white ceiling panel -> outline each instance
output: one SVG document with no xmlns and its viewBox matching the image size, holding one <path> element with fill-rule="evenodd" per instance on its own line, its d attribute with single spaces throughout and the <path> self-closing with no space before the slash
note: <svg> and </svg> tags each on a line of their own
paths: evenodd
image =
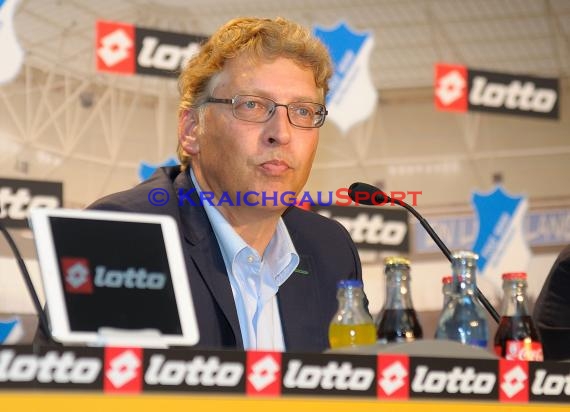
<svg viewBox="0 0 570 412">
<path fill-rule="evenodd" d="M 31 58 L 29 62 L 62 71 L 77 71 L 77 75 L 89 75 L 103 82 L 113 82 L 118 87 L 155 94 L 153 79 L 146 77 L 138 80 L 96 73 L 94 66 L 94 23 L 100 19 L 122 21 L 149 28 L 208 35 L 229 18 L 246 15 L 273 17 L 280 15 L 309 26 L 331 28 L 343 20 L 355 31 L 373 33 L 375 44 L 370 62 L 374 84 L 379 89 L 426 87 L 432 83 L 433 65 L 440 61 L 470 65 L 489 70 L 498 68 L 513 73 L 520 71 L 539 76 L 570 76 L 570 0 L 287 0 L 252 0 L 248 1 L 220 0 L 98 0 L 22 0 L 16 14 L 16 30 L 21 43 Z"/>
<path fill-rule="evenodd" d="M 548 4 L 554 11 L 559 12 L 570 12 L 570 2 L 567 0 L 550 0 Z"/>
<path fill-rule="evenodd" d="M 469 20 L 483 18 L 511 18 L 523 15 L 541 14 L 545 12 L 545 7 L 546 1 L 540 0 L 487 0 L 467 1 L 445 0 L 438 0 L 430 2 L 435 17 L 444 20 Z"/>
<path fill-rule="evenodd" d="M 485 44 L 466 43 L 461 46 L 461 50 L 464 55 L 469 56 L 468 63 L 484 64 L 495 61 L 501 62 L 507 60 L 526 58 L 526 59 L 539 58 L 554 58 L 554 47 L 548 38 L 532 38 L 523 43 L 516 41 L 489 42 Z"/>
<path fill-rule="evenodd" d="M 569 39 L 568 38 L 570 34 L 570 11 L 565 15 L 558 16 L 558 20 L 561 31 L 562 30 L 566 37 L 566 44 L 570 47 Z M 568 3 L 570 4 L 570 0 Z"/>
<path fill-rule="evenodd" d="M 38 42 L 43 41 L 47 38 L 51 38 L 58 37 L 61 32 L 61 27 L 57 26 L 34 13 L 22 13 L 18 15 L 15 26 L 16 33 L 19 40 L 26 43 L 26 45 L 33 45 Z"/>
<path fill-rule="evenodd" d="M 491 41 L 501 39 L 516 39 L 551 35 L 549 24 L 550 17 L 524 17 L 522 18 L 514 18 L 508 21 L 503 19 L 466 22 L 454 22 L 442 25 L 446 32 L 454 41 L 461 42 L 472 42 Z"/>
<path fill-rule="evenodd" d="M 431 26 L 425 24 L 408 27 L 392 27 L 388 26 L 379 28 L 374 34 L 376 43 L 379 49 L 399 48 L 403 46 L 418 45 L 430 45 L 432 34 Z"/>
</svg>

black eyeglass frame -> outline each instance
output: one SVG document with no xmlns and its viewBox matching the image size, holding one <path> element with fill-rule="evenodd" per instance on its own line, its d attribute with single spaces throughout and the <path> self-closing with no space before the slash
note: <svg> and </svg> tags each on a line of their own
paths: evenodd
<svg viewBox="0 0 570 412">
<path fill-rule="evenodd" d="M 313 102 L 295 102 L 287 104 L 280 104 L 269 98 L 255 95 L 242 95 L 238 94 L 230 99 L 217 98 L 209 96 L 204 103 L 215 103 L 228 104 L 232 105 L 232 113 L 234 117 L 240 120 L 256 123 L 265 123 L 271 119 L 279 106 L 287 108 L 287 116 L 289 121 L 293 126 L 305 129 L 320 128 L 324 123 L 328 114 L 328 112 L 325 105 Z M 250 97 L 260 98 L 272 102 L 274 106 L 265 120 L 259 121 L 245 119 L 237 116 L 234 103 L 239 99 L 237 98 Z M 322 115 L 322 119 L 317 125 L 309 126 L 305 126 L 296 124 L 291 120 L 290 111 L 289 113 L 290 107 L 302 103 L 309 103 L 322 107 L 315 113 Z"/>
</svg>

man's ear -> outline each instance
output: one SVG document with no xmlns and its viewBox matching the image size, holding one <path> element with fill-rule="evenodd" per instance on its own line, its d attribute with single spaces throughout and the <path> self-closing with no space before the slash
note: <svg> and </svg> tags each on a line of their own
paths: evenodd
<svg viewBox="0 0 570 412">
<path fill-rule="evenodd" d="M 196 155 L 199 151 L 199 128 L 200 130 L 198 109 L 190 108 L 184 112 L 179 121 L 178 130 L 178 137 L 180 145 L 188 155 Z"/>
</svg>

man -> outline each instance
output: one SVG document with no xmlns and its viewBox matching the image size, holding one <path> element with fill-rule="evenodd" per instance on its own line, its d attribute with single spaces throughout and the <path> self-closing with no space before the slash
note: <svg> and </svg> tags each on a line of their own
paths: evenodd
<svg viewBox="0 0 570 412">
<path fill-rule="evenodd" d="M 533 316 L 537 327 L 541 336 L 545 360 L 570 360 L 570 244 L 561 251 L 553 265 L 547 277 L 535 304 Z"/>
<path fill-rule="evenodd" d="M 205 43 L 198 54 L 190 60 L 179 79 L 181 98 L 179 109 L 178 150 L 181 167 L 159 169 L 149 180 L 130 190 L 109 196 L 96 202 L 90 208 L 168 214 L 178 221 L 200 333 L 199 347 L 291 351 L 324 351 L 328 346 L 328 326 L 337 308 L 336 285 L 340 279 L 362 279 L 358 254 L 346 230 L 336 222 L 296 207 L 288 207 L 292 196 L 300 191 L 306 183 L 317 147 L 319 132 L 327 113 L 324 103 L 332 68 L 327 50 L 310 32 L 296 24 L 280 18 L 275 19 L 239 18 L 226 23 Z M 170 202 L 157 208 L 149 203 L 149 195 L 154 188 L 166 189 Z"/>
</svg>

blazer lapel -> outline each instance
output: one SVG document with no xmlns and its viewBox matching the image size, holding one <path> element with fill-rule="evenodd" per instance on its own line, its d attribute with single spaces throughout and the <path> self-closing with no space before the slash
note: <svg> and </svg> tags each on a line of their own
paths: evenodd
<svg viewBox="0 0 570 412">
<path fill-rule="evenodd" d="M 308 348 L 327 347 L 327 342 L 322 342 L 322 334 L 314 330 L 315 325 L 323 324 L 319 319 L 319 303 L 318 274 L 315 270 L 310 255 L 300 255 L 300 263 L 296 269 L 280 288 L 277 295 L 278 299 L 285 342 L 286 347 L 288 351 L 302 351 Z"/>
<path fill-rule="evenodd" d="M 174 186 L 178 194 L 182 189 L 186 195 L 191 191 L 189 196 L 195 205 L 187 201 L 183 201 L 179 208 L 181 220 L 181 230 L 188 245 L 191 259 L 198 270 L 198 274 L 206 284 L 214 298 L 229 322 L 236 339 L 237 346 L 243 349 L 243 342 L 233 295 L 227 272 L 219 246 L 204 209 L 200 204 L 200 201 L 188 173 L 180 173 L 174 182 Z M 196 274 L 189 273 L 190 278 Z"/>
</svg>

